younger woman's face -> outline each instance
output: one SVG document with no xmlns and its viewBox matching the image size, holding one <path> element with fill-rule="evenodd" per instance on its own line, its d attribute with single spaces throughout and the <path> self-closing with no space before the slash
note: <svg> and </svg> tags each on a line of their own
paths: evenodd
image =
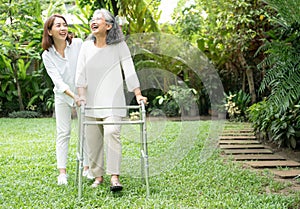
<svg viewBox="0 0 300 209">
<path fill-rule="evenodd" d="M 68 27 L 67 23 L 61 18 L 57 17 L 55 19 L 52 27 L 50 31 L 49 29 L 49 35 L 53 37 L 54 40 L 66 40 L 68 33 Z"/>
</svg>

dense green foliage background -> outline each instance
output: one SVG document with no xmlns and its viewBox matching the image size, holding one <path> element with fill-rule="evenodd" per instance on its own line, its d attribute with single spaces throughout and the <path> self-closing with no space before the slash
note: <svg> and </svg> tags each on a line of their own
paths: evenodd
<svg viewBox="0 0 300 209">
<path fill-rule="evenodd" d="M 300 80 L 299 60 L 299 10 L 300 0 L 209 0 L 205 1 L 195 0 L 193 4 L 185 0 L 180 0 L 173 14 L 174 23 L 159 24 L 160 13 L 158 9 L 160 4 L 160 0 L 133 0 L 107 0 L 103 1 L 69 0 L 52 1 L 24 0 L 1 0 L 0 9 L 0 26 L 0 116 L 5 117 L 15 111 L 36 111 L 45 116 L 51 115 L 53 111 L 53 85 L 46 72 L 41 61 L 40 55 L 42 51 L 40 46 L 43 22 L 51 13 L 71 14 L 79 18 L 80 24 L 71 25 L 70 30 L 77 36 L 85 38 L 89 32 L 88 21 L 94 9 L 102 7 L 107 8 L 120 17 L 125 18 L 129 24 L 122 25 L 125 35 L 154 32 L 171 34 L 181 38 L 196 47 L 204 53 L 217 70 L 222 81 L 225 92 L 223 104 L 216 107 L 220 112 L 227 111 L 227 118 L 232 109 L 236 110 L 231 120 L 250 120 L 258 132 L 263 133 L 263 138 L 272 140 L 283 146 L 297 147 L 299 143 L 300 131 L 299 101 L 300 89 L 298 88 Z M 170 116 L 180 116 L 183 112 L 178 103 L 171 95 L 188 100 L 183 92 L 187 91 L 196 92 L 195 96 L 200 114 L 212 114 L 209 93 L 203 83 L 183 61 L 158 54 L 154 52 L 133 57 L 137 71 L 146 66 L 165 70 L 173 74 L 176 80 L 182 80 L 185 84 L 184 88 L 178 88 L 170 94 L 170 81 L 166 79 L 159 89 L 148 89 L 143 93 L 150 98 L 148 112 L 153 111 L 153 115 L 158 114 L 160 110 Z M 187 105 L 186 111 L 191 111 L 191 107 Z M 234 107 L 228 108 L 229 103 Z"/>
</svg>

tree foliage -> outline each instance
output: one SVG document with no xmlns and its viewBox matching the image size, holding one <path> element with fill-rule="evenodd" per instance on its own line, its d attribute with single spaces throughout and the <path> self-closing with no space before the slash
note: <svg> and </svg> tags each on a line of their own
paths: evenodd
<svg viewBox="0 0 300 209">
<path fill-rule="evenodd" d="M 299 14 L 300 10 L 299 8 L 300 0 L 289 0 L 285 1 L 277 0 L 266 0 L 269 6 L 277 12 L 269 19 L 276 28 L 268 33 L 268 37 L 264 41 L 265 44 L 259 49 L 264 52 L 267 56 L 259 66 L 265 72 L 265 76 L 260 87 L 260 92 L 269 91 L 270 93 L 265 101 L 251 107 L 249 112 L 250 118 L 256 129 L 264 133 L 268 133 L 270 139 L 276 142 L 280 145 L 287 145 L 293 148 L 297 147 L 297 140 L 300 141 L 300 91 L 299 87 L 300 83 L 300 70 L 299 66 L 300 60 L 300 21 Z"/>
<path fill-rule="evenodd" d="M 32 96 L 39 87 L 35 85 L 29 85 L 30 81 L 36 77 L 36 71 L 31 69 L 38 69 L 38 62 L 36 62 L 39 58 L 41 36 L 42 32 L 42 22 L 40 4 L 37 0 L 31 1 L 33 0 L 3 0 L 0 6 L 0 23 L 2 27 L 0 31 L 1 40 L 0 45 L 1 79 L 1 92 L 0 99 L 4 101 L 13 101 L 17 97 L 18 104 L 20 110 L 25 110 L 24 103 L 28 104 Z"/>
<path fill-rule="evenodd" d="M 256 87 L 260 79 L 254 77 L 257 69 L 256 65 L 261 61 L 260 55 L 254 58 L 254 54 L 261 42 L 260 40 L 264 35 L 264 30 L 268 30 L 268 23 L 265 18 L 266 14 L 264 6 L 260 1 L 240 0 L 222 0 L 216 1 L 208 0 L 204 1 L 196 0 L 194 4 L 187 5 L 182 0 L 176 10 L 179 15 L 175 16 L 177 24 L 177 31 L 182 37 L 192 42 L 201 50 L 206 53 L 208 57 L 217 67 L 225 80 L 229 80 L 231 83 L 224 83 L 228 90 L 233 90 L 242 89 L 250 93 L 252 97 L 252 102 L 256 102 Z"/>
<path fill-rule="evenodd" d="M 128 23 L 129 28 L 124 27 L 124 31 L 126 34 L 133 33 L 151 32 L 155 32 L 159 31 L 158 21 L 160 14 L 158 11 L 158 7 L 161 1 L 156 0 L 149 2 L 145 0 L 96 0 L 91 1 L 83 0 L 77 0 L 76 3 L 81 9 L 86 8 L 92 12 L 85 14 L 85 19 L 90 19 L 93 13 L 96 9 L 105 8 L 107 9 L 115 15 L 125 19 Z"/>
<path fill-rule="evenodd" d="M 280 111 L 284 112 L 292 105 L 300 99 L 300 88 L 298 88 L 300 83 L 300 33 L 300 19 L 299 15 L 294 15 L 299 13 L 300 11 L 299 7 L 294 8 L 298 2 L 298 6 L 300 2 L 299 0 L 289 0 L 288 4 L 282 2 L 284 1 L 276 0 L 278 1 L 268 0 L 269 6 L 275 9 L 278 13 L 277 17 L 271 18 L 275 25 L 277 25 L 276 29 L 269 33 L 269 38 L 265 39 L 265 43 L 261 48 L 267 56 L 259 66 L 263 69 L 267 69 L 266 74 L 262 83 L 260 90 L 263 91 L 270 89 L 271 93 L 268 100 L 272 106 L 280 104 Z"/>
<path fill-rule="evenodd" d="M 119 1 L 120 7 L 120 15 L 126 17 L 127 20 L 129 24 L 129 33 L 136 33 L 153 32 L 157 32 L 160 30 L 159 27 L 158 22 L 160 15 L 158 11 L 158 6 L 160 5 L 160 1 L 156 0 L 154 0 L 148 3 L 144 0 L 121 0 L 123 1 Z"/>
</svg>

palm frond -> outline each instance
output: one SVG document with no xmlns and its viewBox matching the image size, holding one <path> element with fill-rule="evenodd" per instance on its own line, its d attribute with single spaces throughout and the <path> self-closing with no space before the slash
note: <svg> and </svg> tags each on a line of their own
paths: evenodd
<svg viewBox="0 0 300 209">
<path fill-rule="evenodd" d="M 288 25 L 289 25 L 293 23 L 293 22 L 297 22 L 300 23 L 300 18 L 299 13 L 300 15 L 300 9 L 299 4 L 300 6 L 300 1 L 298 0 L 265 0 L 266 3 L 273 8 L 277 10 L 281 17 L 281 19 L 285 21 L 287 26 Z"/>
<path fill-rule="evenodd" d="M 266 87 L 267 83 L 267 82 L 271 82 L 268 84 L 271 88 L 271 94 L 269 97 L 268 101 L 274 105 L 280 106 L 279 107 L 281 112 L 282 111 L 286 111 L 288 107 L 289 107 L 295 103 L 295 101 L 298 101 L 300 96 L 300 87 L 299 89 L 300 81 L 300 71 L 299 64 L 295 65 L 291 62 L 287 62 L 284 66 L 280 65 L 277 67 L 277 71 L 275 70 L 270 73 L 270 70 L 263 82 Z M 297 58 L 300 59 L 300 57 Z"/>
</svg>

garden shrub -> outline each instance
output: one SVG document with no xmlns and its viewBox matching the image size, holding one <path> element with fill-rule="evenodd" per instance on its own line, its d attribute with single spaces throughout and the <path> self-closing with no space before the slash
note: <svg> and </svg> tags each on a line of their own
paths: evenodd
<svg viewBox="0 0 300 209">
<path fill-rule="evenodd" d="M 300 104 L 295 105 L 291 105 L 286 111 L 280 111 L 280 106 L 271 105 L 265 100 L 252 105 L 247 111 L 249 119 L 253 126 L 255 131 L 261 135 L 263 139 L 268 140 L 275 143 L 280 147 L 289 147 L 295 149 L 300 142 Z"/>
<path fill-rule="evenodd" d="M 226 111 L 229 116 L 229 119 L 232 121 L 245 121 L 247 120 L 247 116 L 246 111 L 250 104 L 251 98 L 250 94 L 247 93 L 241 90 L 236 93 L 231 93 L 230 91 L 228 95 L 224 93 L 225 95 L 223 110 L 225 108 Z"/>
<path fill-rule="evenodd" d="M 39 118 L 43 116 L 38 112 L 32 111 L 15 111 L 11 113 L 10 112 L 8 116 L 10 117 L 8 118 Z"/>
<path fill-rule="evenodd" d="M 153 102 L 154 106 L 152 115 L 161 113 L 162 112 L 167 116 L 176 116 L 189 115 L 191 110 L 194 109 L 197 103 L 199 98 L 198 93 L 194 88 L 190 88 L 186 86 L 181 86 L 171 85 L 168 91 L 162 95 L 157 96 L 154 100 Z M 162 111 L 158 111 L 158 109 L 160 110 Z"/>
</svg>

